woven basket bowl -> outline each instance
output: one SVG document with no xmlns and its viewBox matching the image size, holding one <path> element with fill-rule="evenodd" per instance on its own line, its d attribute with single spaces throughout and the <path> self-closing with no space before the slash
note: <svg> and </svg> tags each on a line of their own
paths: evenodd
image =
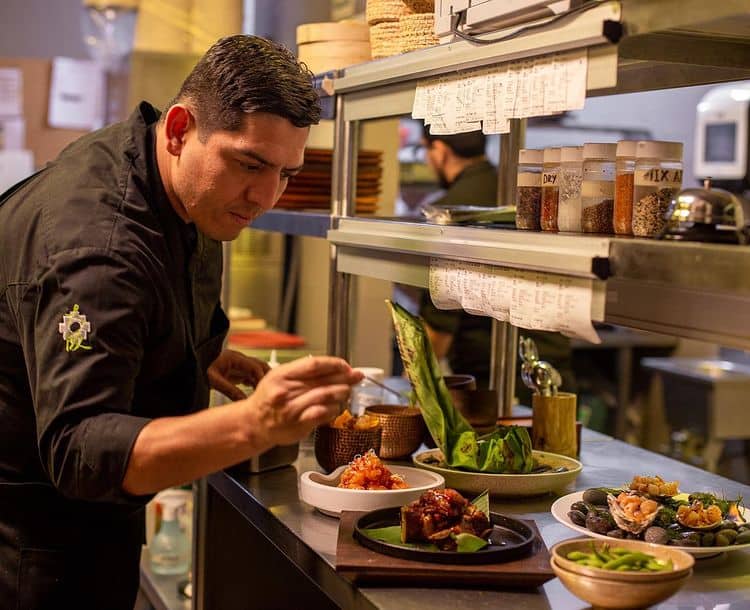
<svg viewBox="0 0 750 610">
<path fill-rule="evenodd" d="M 420 409 L 415 407 L 407 407 L 400 405 L 375 405 L 365 408 L 365 414 L 379 417 L 383 431 L 381 447 L 379 456 L 384 459 L 397 459 L 409 456 L 419 447 L 422 442 L 426 428 Z"/>
<path fill-rule="evenodd" d="M 314 432 L 314 450 L 316 459 L 322 468 L 328 473 L 343 465 L 348 464 L 358 455 L 362 455 L 373 449 L 378 456 L 380 454 L 383 429 L 382 425 L 372 430 L 360 430 L 345 428 L 334 428 L 330 426 L 318 426 Z"/>
</svg>

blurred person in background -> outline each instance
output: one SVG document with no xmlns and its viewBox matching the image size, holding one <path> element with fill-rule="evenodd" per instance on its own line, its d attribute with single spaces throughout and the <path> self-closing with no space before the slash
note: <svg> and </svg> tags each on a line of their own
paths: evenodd
<svg viewBox="0 0 750 610">
<path fill-rule="evenodd" d="M 496 169 L 485 156 L 486 136 L 480 131 L 449 135 L 433 135 L 429 133 L 429 127 L 425 125 L 423 139 L 427 162 L 435 173 L 440 187 L 446 191 L 443 196 L 431 202 L 432 206 L 464 205 L 497 206 L 498 180 Z M 491 318 L 469 314 L 463 310 L 441 310 L 434 306 L 427 291 L 421 291 L 419 311 L 438 360 L 445 360 L 453 373 L 475 375 L 478 389 L 487 389 L 490 376 Z M 539 350 L 540 358 L 548 361 L 556 367 L 563 377 L 563 390 L 572 391 L 574 383 L 571 358 L 572 352 L 569 339 L 560 334 L 520 329 L 519 334 L 533 338 Z M 520 366 L 517 366 L 516 394 L 521 404 L 531 405 L 530 390 L 523 385 L 520 376 Z"/>
</svg>

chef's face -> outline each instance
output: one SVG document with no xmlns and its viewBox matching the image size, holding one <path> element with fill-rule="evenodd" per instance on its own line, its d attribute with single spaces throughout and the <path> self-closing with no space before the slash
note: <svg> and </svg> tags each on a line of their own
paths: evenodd
<svg viewBox="0 0 750 610">
<path fill-rule="evenodd" d="M 235 239 L 243 228 L 260 215 L 274 207 L 287 185 L 289 178 L 299 172 L 303 163 L 304 151 L 309 129 L 296 127 L 288 120 L 277 115 L 259 112 L 246 115 L 242 128 L 236 131 L 214 131 L 200 141 L 192 114 L 188 115 L 178 155 L 172 155 L 171 186 L 187 220 L 192 221 L 201 232 L 214 239 L 226 241 Z"/>
<path fill-rule="evenodd" d="M 428 165 L 432 168 L 436 175 L 440 188 L 444 190 L 451 186 L 448 180 L 444 169 L 446 160 L 446 146 L 441 140 L 427 140 L 425 137 L 422 142 L 426 152 L 426 158 Z"/>
</svg>

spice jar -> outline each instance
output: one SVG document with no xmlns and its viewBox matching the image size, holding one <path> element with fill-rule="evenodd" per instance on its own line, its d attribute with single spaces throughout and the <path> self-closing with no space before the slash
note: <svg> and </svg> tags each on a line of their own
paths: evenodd
<svg viewBox="0 0 750 610">
<path fill-rule="evenodd" d="M 517 189 L 516 224 L 517 229 L 540 230 L 541 184 L 541 178 L 543 150 L 520 149 L 518 160 Z"/>
<path fill-rule="evenodd" d="M 613 217 L 615 178 L 615 164 L 616 144 L 602 143 L 586 143 L 583 148 L 581 200 L 581 225 L 583 232 L 613 234 Z"/>
<path fill-rule="evenodd" d="M 541 197 L 540 225 L 542 230 L 547 231 L 558 231 L 558 211 L 559 189 L 558 176 L 560 169 L 560 148 L 546 148 L 543 153 L 542 174 Z"/>
<path fill-rule="evenodd" d="M 677 142 L 639 141 L 636 146 L 636 157 L 634 173 L 633 217 L 632 224 L 633 234 L 637 236 L 655 236 L 660 234 L 667 225 L 665 215 L 674 196 L 680 190 L 682 183 L 682 160 L 683 144 Z"/>
<path fill-rule="evenodd" d="M 637 142 L 629 139 L 618 142 L 616 152 L 615 187 L 613 225 L 615 233 L 622 235 L 632 235 L 632 211 L 636 146 Z"/>
<path fill-rule="evenodd" d="M 581 232 L 581 196 L 582 174 L 582 147 L 561 147 L 560 170 L 558 175 L 559 187 L 558 220 L 558 230 L 563 231 Z"/>
</svg>

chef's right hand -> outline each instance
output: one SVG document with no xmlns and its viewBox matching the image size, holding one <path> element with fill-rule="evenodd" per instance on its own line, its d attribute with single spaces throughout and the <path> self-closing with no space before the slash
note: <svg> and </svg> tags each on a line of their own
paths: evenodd
<svg viewBox="0 0 750 610">
<path fill-rule="evenodd" d="M 240 402 L 247 411 L 249 420 L 253 426 L 252 435 L 264 446 L 292 444 L 309 434 L 315 426 L 328 422 L 338 415 L 339 405 L 349 397 L 351 387 L 361 381 L 363 374 L 353 370 L 347 362 L 339 358 L 325 356 L 319 357 L 308 356 L 276 367 L 265 375 L 249 398 Z"/>
</svg>

